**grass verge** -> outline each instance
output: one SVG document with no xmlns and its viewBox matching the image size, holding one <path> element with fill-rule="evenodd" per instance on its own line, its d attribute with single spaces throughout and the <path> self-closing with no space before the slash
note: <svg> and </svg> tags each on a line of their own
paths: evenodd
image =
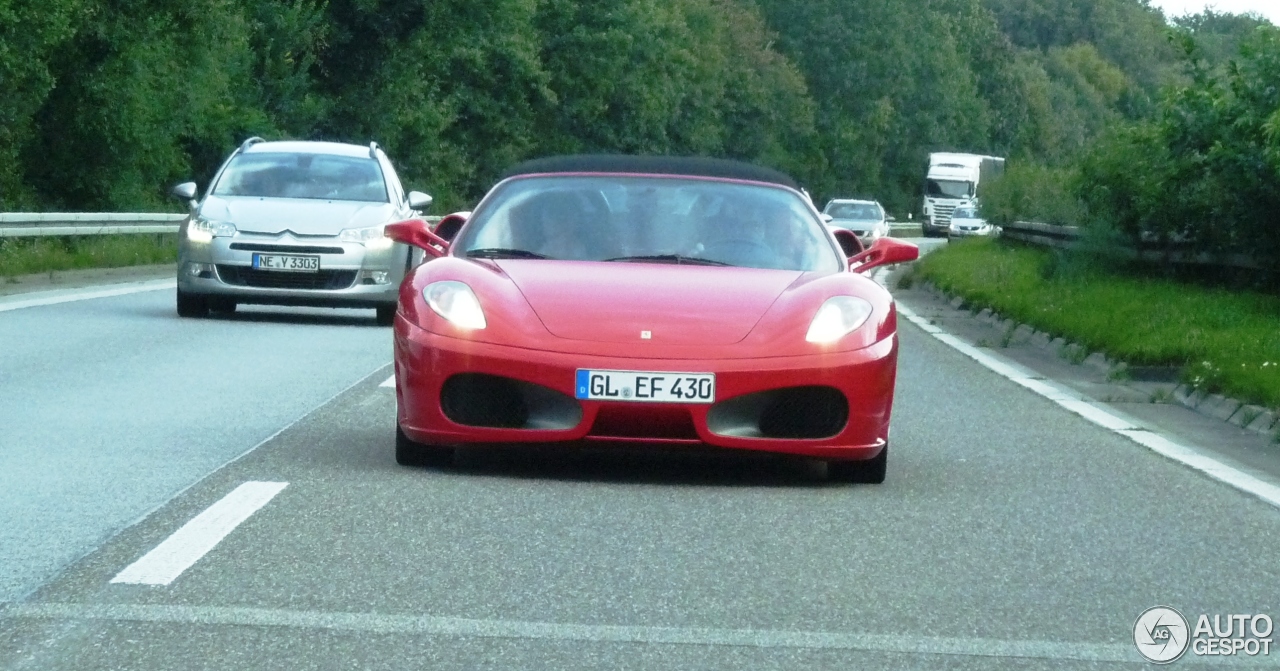
<svg viewBox="0 0 1280 671">
<path fill-rule="evenodd" d="M 1274 408 L 1280 407 L 1280 298 L 1264 294 L 1202 287 L 1169 280 L 1138 277 L 1115 272 L 1098 263 L 1048 250 L 1011 246 L 992 240 L 976 239 L 950 245 L 921 259 L 916 270 L 918 277 L 979 306 L 1134 365 L 1182 365 L 1184 381 L 1194 387 Z"/>
<path fill-rule="evenodd" d="M 0 277 L 11 279 L 16 276 L 72 269 L 101 268 L 159 264 L 176 262 L 178 234 L 130 234 L 125 235 L 41 237 L 0 238 Z"/>
</svg>

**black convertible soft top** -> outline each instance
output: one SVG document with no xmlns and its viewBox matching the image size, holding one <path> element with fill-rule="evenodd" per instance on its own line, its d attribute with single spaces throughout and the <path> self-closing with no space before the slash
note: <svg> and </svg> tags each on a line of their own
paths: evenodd
<svg viewBox="0 0 1280 671">
<path fill-rule="evenodd" d="M 715 177 L 779 184 L 798 190 L 800 186 L 789 176 L 776 170 L 739 161 L 704 157 L 656 156 L 648 155 L 614 155 L 599 154 L 554 156 L 530 160 L 511 167 L 502 175 L 503 179 L 520 175 L 558 173 L 613 173 L 652 174 Z"/>
</svg>

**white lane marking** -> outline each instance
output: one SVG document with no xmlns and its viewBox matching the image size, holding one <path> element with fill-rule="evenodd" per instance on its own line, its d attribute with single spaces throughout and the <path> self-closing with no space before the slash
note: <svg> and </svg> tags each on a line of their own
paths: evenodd
<svg viewBox="0 0 1280 671">
<path fill-rule="evenodd" d="M 1093 423 L 1126 437 L 1158 454 L 1197 470 L 1214 479 L 1258 498 L 1276 507 L 1280 507 L 1280 486 L 1227 464 L 1193 447 L 1181 444 L 1143 427 L 1140 422 L 1103 406 L 1097 402 L 1071 389 L 1048 380 L 1031 370 L 989 352 L 985 352 L 945 332 L 904 306 L 897 304 L 898 313 L 937 339 L 996 373 L 1046 398 Z M 884 275 L 878 271 L 872 277 L 884 286 Z"/>
<path fill-rule="evenodd" d="M 251 481 L 243 484 L 192 519 L 156 547 L 120 572 L 109 582 L 114 583 L 153 585 L 167 585 L 211 550 L 238 526 L 277 495 L 288 483 Z"/>
<path fill-rule="evenodd" d="M 395 376 L 394 374 L 383 382 L 379 384 L 379 387 L 388 388 L 395 388 Z"/>
<path fill-rule="evenodd" d="M 78 290 L 67 290 L 45 291 L 6 297 L 0 297 L 0 312 L 86 300 L 168 289 L 176 289 L 176 279 L 164 279 L 120 284 L 105 288 Z"/>
<path fill-rule="evenodd" d="M 123 604 L 21 603 L 3 607 L 0 616 L 7 618 L 120 621 L 206 626 L 286 627 L 388 635 L 423 635 L 559 641 L 738 647 L 766 649 L 802 649 L 995 658 L 1017 658 L 1111 662 L 1141 662 L 1133 644 L 953 637 L 765 629 L 605 625 L 407 615 L 236 607 L 212 607 Z"/>
</svg>

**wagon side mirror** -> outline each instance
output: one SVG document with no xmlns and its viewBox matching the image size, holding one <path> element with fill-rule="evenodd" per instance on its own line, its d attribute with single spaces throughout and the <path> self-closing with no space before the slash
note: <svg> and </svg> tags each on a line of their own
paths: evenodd
<svg viewBox="0 0 1280 671">
<path fill-rule="evenodd" d="M 449 248 L 449 242 L 433 233 L 425 219 L 415 218 L 387 225 L 384 229 L 384 235 L 395 241 L 410 245 L 421 249 L 428 254 L 434 257 L 443 257 Z"/>
<path fill-rule="evenodd" d="M 197 207 L 196 199 L 198 190 L 196 182 L 186 182 L 177 185 L 172 188 L 170 194 L 174 197 L 185 202 L 190 210 L 194 212 Z"/>
<path fill-rule="evenodd" d="M 878 238 L 866 251 L 849 258 L 850 269 L 856 272 L 863 272 L 879 266 L 918 260 L 919 256 L 919 249 L 916 245 L 888 237 Z"/>
<path fill-rule="evenodd" d="M 432 196 L 420 191 L 410 191 L 407 195 L 407 199 L 410 209 L 419 210 L 427 208 L 432 204 L 433 200 Z"/>
</svg>

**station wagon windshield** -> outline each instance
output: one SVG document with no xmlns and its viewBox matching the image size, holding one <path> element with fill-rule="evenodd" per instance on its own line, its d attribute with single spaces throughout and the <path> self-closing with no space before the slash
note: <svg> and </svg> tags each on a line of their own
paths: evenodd
<svg viewBox="0 0 1280 671">
<path fill-rule="evenodd" d="M 380 167 L 375 159 L 336 155 L 300 153 L 263 153 L 238 154 L 222 174 L 213 191 L 216 196 L 234 196 L 338 200 L 388 203 L 387 187 Z"/>
</svg>

